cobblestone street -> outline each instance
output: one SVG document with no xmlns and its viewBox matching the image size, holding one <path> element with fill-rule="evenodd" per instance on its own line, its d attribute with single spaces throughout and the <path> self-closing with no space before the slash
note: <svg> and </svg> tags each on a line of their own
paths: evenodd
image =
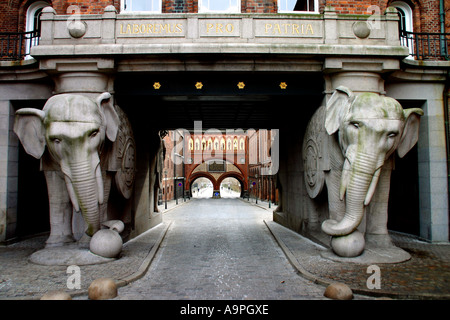
<svg viewBox="0 0 450 320">
<path fill-rule="evenodd" d="M 196 199 L 164 215 L 164 220 L 172 223 L 157 255 L 145 276 L 137 281 L 119 289 L 118 299 L 289 299 L 324 299 L 323 295 L 324 287 L 313 283 L 298 275 L 276 243 L 262 220 L 271 220 L 271 212 L 235 199 Z"/>
</svg>

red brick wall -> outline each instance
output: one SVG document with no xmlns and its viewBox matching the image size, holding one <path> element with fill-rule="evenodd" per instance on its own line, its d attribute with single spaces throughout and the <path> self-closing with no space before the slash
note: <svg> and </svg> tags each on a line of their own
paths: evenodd
<svg viewBox="0 0 450 320">
<path fill-rule="evenodd" d="M 439 0 L 403 0 L 409 3 L 413 11 L 414 19 L 414 30 L 417 32 L 440 32 L 439 13 Z M 26 11 L 30 4 L 37 0 L 0 0 L 0 32 L 12 32 L 23 31 L 25 27 L 25 21 Z M 339 14 L 367 14 L 367 8 L 371 5 L 378 5 L 382 14 L 392 0 L 319 0 L 319 8 L 322 13 L 324 6 L 332 6 Z M 105 7 L 109 5 L 114 5 L 119 12 L 120 8 L 120 0 L 47 0 L 53 7 L 58 14 L 67 14 L 67 8 L 71 5 L 75 5 L 79 7 L 82 14 L 99 14 L 103 13 Z M 241 0 L 242 13 L 277 13 L 277 0 Z M 198 10 L 198 0 L 163 0 L 162 13 L 196 13 Z M 450 0 L 444 0 L 445 4 L 445 11 L 446 15 L 445 20 L 446 32 L 450 32 Z"/>
<path fill-rule="evenodd" d="M 25 30 L 26 18 L 26 12 L 30 4 L 31 4 L 37 0 L 0 0 L 0 32 L 20 32 Z"/>
<path fill-rule="evenodd" d="M 198 10 L 198 0 L 165 0 L 162 4 L 162 12 L 165 13 L 196 13 Z"/>
<path fill-rule="evenodd" d="M 381 7 L 384 6 L 379 2 L 384 2 L 383 0 L 377 1 L 379 0 L 325 0 L 325 5 L 333 7 L 338 13 L 343 14 L 366 14 L 367 9 L 370 5 L 375 4 Z"/>
<path fill-rule="evenodd" d="M 52 0 L 52 5 L 55 10 L 58 14 L 67 14 L 67 8 L 72 5 L 79 6 L 81 14 L 101 14 L 104 12 L 104 8 L 110 5 L 114 5 L 119 12 L 120 8 L 120 0 Z"/>
<path fill-rule="evenodd" d="M 439 0 L 404 0 L 404 2 L 408 3 L 413 10 L 414 22 L 414 31 L 419 32 L 440 32 Z M 375 5 L 379 7 L 382 15 L 389 5 L 389 4 L 397 0 L 325 0 L 325 5 L 334 7 L 337 12 L 341 14 L 367 14 L 367 10 L 370 5 Z M 450 32 L 450 0 L 445 0 L 446 24 L 446 32 Z"/>
<path fill-rule="evenodd" d="M 244 13 L 276 13 L 277 11 L 277 0 L 241 0 L 241 12 Z"/>
</svg>

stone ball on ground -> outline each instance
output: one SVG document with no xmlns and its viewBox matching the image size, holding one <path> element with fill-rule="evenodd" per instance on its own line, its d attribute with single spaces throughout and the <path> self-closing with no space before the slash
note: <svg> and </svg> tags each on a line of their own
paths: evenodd
<svg viewBox="0 0 450 320">
<path fill-rule="evenodd" d="M 118 256 L 122 249 L 123 243 L 122 239 L 119 234 L 115 231 L 108 229 L 103 229 L 96 232 L 93 236 L 90 242 L 90 251 L 95 254 L 103 257 L 110 258 L 114 258 Z"/>
<path fill-rule="evenodd" d="M 72 300 L 72 299 L 71 295 L 63 291 L 50 291 L 52 292 L 48 292 L 43 295 L 40 300 Z"/>
<path fill-rule="evenodd" d="M 351 289 L 346 284 L 340 283 L 331 283 L 326 289 L 324 293 L 324 296 L 331 299 L 342 300 L 351 300 L 353 297 L 353 293 Z"/>
<path fill-rule="evenodd" d="M 334 252 L 338 255 L 342 257 L 354 257 L 358 256 L 363 252 L 365 245 L 364 235 L 360 231 L 355 231 L 349 235 L 341 236 L 333 236 L 331 240 L 331 246 Z"/>
<path fill-rule="evenodd" d="M 111 299 L 116 297 L 118 293 L 117 286 L 114 280 L 107 278 L 100 278 L 93 281 L 90 285 L 88 289 L 88 295 L 89 299 L 94 300 L 102 300 Z"/>
</svg>

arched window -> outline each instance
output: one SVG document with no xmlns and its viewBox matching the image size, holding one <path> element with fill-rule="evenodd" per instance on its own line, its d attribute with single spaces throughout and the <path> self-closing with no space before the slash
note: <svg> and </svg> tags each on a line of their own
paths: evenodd
<svg viewBox="0 0 450 320">
<path fill-rule="evenodd" d="M 411 8 L 406 2 L 402 1 L 395 1 L 390 4 L 390 5 L 396 8 L 398 12 L 400 19 L 399 28 L 404 31 L 413 32 L 413 13 Z"/>
<path fill-rule="evenodd" d="M 240 141 L 240 150 L 244 150 L 245 148 L 245 143 L 244 138 L 241 138 Z"/>
<path fill-rule="evenodd" d="M 202 142 L 202 150 L 206 150 L 206 141 L 203 137 Z"/>
<path fill-rule="evenodd" d="M 190 138 L 189 143 L 189 149 L 192 150 L 194 149 L 194 143 L 192 138 Z"/>
<path fill-rule="evenodd" d="M 29 7 L 27 11 L 26 30 L 27 32 L 31 31 L 35 31 L 39 32 L 40 30 L 41 23 L 40 19 L 42 11 L 45 7 L 50 6 L 49 2 L 43 1 L 38 1 L 33 3 L 29 6 Z"/>
<path fill-rule="evenodd" d="M 232 143 L 230 139 L 227 139 L 227 150 L 232 150 Z"/>
<path fill-rule="evenodd" d="M 221 142 L 221 150 L 225 150 L 225 141 L 222 137 Z"/>
<path fill-rule="evenodd" d="M 195 141 L 195 150 L 200 150 L 200 143 L 198 139 L 198 137 Z"/>
<path fill-rule="evenodd" d="M 399 34 L 401 38 L 402 45 L 409 47 L 410 56 L 407 58 L 413 58 L 412 53 L 413 55 L 413 47 L 412 38 L 403 32 L 413 32 L 413 13 L 411 8 L 406 2 L 400 1 L 394 1 L 389 5 L 396 8 L 398 12 L 399 18 Z"/>
<path fill-rule="evenodd" d="M 27 10 L 26 21 L 26 32 L 33 32 L 32 37 L 27 37 L 27 41 L 26 46 L 27 50 L 33 46 L 38 45 L 39 41 L 40 32 L 41 26 L 41 22 L 40 17 L 41 19 L 42 10 L 46 7 L 51 5 L 45 1 L 38 1 L 33 3 L 29 6 Z M 27 59 L 32 58 L 29 56 L 24 57 Z"/>
<path fill-rule="evenodd" d="M 207 148 L 208 150 L 212 150 L 212 140 L 210 137 L 208 140 Z"/>
<path fill-rule="evenodd" d="M 219 150 L 219 144 L 218 139 L 215 139 L 214 142 L 214 150 Z"/>
<path fill-rule="evenodd" d="M 238 150 L 238 143 L 237 138 L 234 138 L 233 144 L 233 148 L 234 150 Z"/>
</svg>

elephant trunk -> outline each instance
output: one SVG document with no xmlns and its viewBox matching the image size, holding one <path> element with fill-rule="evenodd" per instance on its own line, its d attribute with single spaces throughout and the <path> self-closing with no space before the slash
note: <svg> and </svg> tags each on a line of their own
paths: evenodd
<svg viewBox="0 0 450 320">
<path fill-rule="evenodd" d="M 103 204 L 103 182 L 101 174 L 101 170 L 99 164 L 93 166 L 88 160 L 84 162 L 74 163 L 70 164 L 70 175 L 66 174 L 65 176 L 67 188 L 73 205 L 76 211 L 81 211 L 83 218 L 87 225 L 86 234 L 92 237 L 94 233 L 100 229 L 100 217 L 99 204 Z"/>
<path fill-rule="evenodd" d="M 332 219 L 324 221 L 322 225 L 322 230 L 329 235 L 336 236 L 341 236 L 350 234 L 358 227 L 361 222 L 364 215 L 365 206 L 368 205 L 375 191 L 381 169 L 382 163 L 380 165 L 379 157 L 368 154 L 357 154 L 352 164 L 350 164 L 349 159 L 346 158 L 342 174 L 340 194 L 342 200 L 345 193 L 346 211 L 342 220 L 338 222 Z"/>
</svg>

